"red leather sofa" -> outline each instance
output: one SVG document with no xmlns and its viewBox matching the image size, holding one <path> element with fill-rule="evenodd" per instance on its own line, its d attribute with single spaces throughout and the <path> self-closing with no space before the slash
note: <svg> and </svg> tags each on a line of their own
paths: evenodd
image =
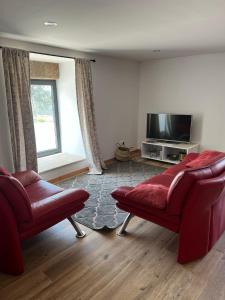
<svg viewBox="0 0 225 300">
<path fill-rule="evenodd" d="M 182 162 L 165 170 L 162 174 L 153 177 L 135 187 L 120 187 L 113 191 L 112 195 L 117 202 L 117 206 L 123 210 L 130 213 L 121 228 L 118 234 L 122 235 L 125 231 L 130 218 L 134 215 L 162 226 L 179 234 L 179 246 L 177 259 L 179 263 L 186 263 L 199 258 L 207 254 L 225 230 L 225 154 L 217 151 L 205 151 L 200 154 L 194 153 L 188 154 Z"/>
<path fill-rule="evenodd" d="M 67 217 L 77 232 L 77 237 L 82 237 L 85 235 L 71 217 L 75 213 L 84 208 L 84 202 L 88 199 L 89 195 L 87 192 L 81 189 L 71 189 L 65 190 L 41 179 L 39 175 L 33 171 L 29 171 L 19 172 L 11 175 L 4 169 L 0 167 L 0 271 L 14 275 L 20 274 L 24 271 L 23 260 L 21 249 L 21 241 L 29 238 L 52 226 L 66 218 Z"/>
</svg>

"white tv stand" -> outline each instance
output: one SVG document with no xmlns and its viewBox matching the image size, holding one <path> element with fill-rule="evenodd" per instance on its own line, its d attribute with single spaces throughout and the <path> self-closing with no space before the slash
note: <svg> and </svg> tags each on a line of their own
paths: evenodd
<svg viewBox="0 0 225 300">
<path fill-rule="evenodd" d="M 199 144 L 191 143 L 186 143 L 162 142 L 151 140 L 149 141 L 143 141 L 142 143 L 141 150 L 142 158 L 144 158 L 165 162 L 175 164 L 179 163 L 186 154 L 193 152 L 198 152 L 199 150 Z"/>
</svg>

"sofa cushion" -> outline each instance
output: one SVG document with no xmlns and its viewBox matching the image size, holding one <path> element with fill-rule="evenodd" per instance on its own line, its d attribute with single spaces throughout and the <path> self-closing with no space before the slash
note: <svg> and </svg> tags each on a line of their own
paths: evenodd
<svg viewBox="0 0 225 300">
<path fill-rule="evenodd" d="M 135 205 L 141 207 L 150 207 L 158 209 L 165 209 L 167 200 L 168 188 L 162 185 L 158 184 L 141 184 L 132 190 L 127 194 L 126 193 L 126 198 L 131 201 Z"/>
<path fill-rule="evenodd" d="M 80 189 L 67 189 L 67 190 L 60 192 L 42 200 L 33 202 L 31 206 L 32 210 L 33 218 L 33 223 L 29 225 L 23 224 L 19 228 L 20 236 L 21 240 L 28 238 L 38 233 L 68 217 L 74 214 L 80 210 L 84 207 L 84 202 L 89 198 L 89 193 L 84 190 Z"/>
<path fill-rule="evenodd" d="M 224 153 L 217 151 L 211 151 L 208 150 L 204 151 L 195 159 L 190 162 L 187 163 L 186 166 L 192 168 L 198 168 L 205 167 L 211 164 L 224 157 L 225 157 L 225 153 Z"/>
<path fill-rule="evenodd" d="M 63 191 L 63 189 L 46 181 L 42 180 L 40 180 L 36 182 L 27 186 L 25 188 L 28 195 L 31 203 L 42 200 L 43 199 L 51 196 L 61 192 Z"/>
<path fill-rule="evenodd" d="M 0 175 L 9 176 L 11 175 L 5 168 L 1 167 L 0 168 Z"/>
</svg>

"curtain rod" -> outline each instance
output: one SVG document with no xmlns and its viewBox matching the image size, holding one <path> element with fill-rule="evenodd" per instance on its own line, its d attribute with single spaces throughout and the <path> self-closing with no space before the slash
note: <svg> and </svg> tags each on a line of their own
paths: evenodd
<svg viewBox="0 0 225 300">
<path fill-rule="evenodd" d="M 63 58 L 76 59 L 75 57 L 64 56 L 62 55 L 50 54 L 38 52 L 32 51 L 28 51 L 31 53 L 37 54 L 50 56 L 59 57 Z M 94 59 L 90 59 L 91 62 L 96 62 L 96 60 Z M 1 49 L 4 47 L 0 46 L 0 50 Z"/>
</svg>

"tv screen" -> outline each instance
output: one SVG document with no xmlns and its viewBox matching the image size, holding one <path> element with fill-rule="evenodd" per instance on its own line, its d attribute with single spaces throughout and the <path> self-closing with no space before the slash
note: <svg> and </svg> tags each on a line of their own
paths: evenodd
<svg viewBox="0 0 225 300">
<path fill-rule="evenodd" d="M 148 113 L 147 116 L 147 138 L 152 139 L 162 140 L 169 141 L 190 142 L 190 138 L 191 122 L 192 116 L 190 115 L 186 115 L 164 114 L 152 114 Z"/>
</svg>

